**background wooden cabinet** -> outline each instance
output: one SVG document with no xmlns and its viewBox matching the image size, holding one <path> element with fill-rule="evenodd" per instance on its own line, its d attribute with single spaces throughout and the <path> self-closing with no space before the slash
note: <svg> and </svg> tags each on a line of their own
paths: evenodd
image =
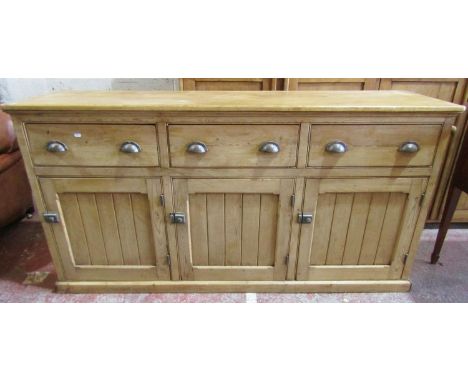
<svg viewBox="0 0 468 382">
<path fill-rule="evenodd" d="M 311 78 L 290 78 L 285 81 L 286 90 L 378 90 L 379 86 L 379 79 L 375 78 L 374 79 L 358 78 L 331 78 L 327 79 Z"/>
<path fill-rule="evenodd" d="M 459 104 L 468 103 L 468 92 L 467 79 L 463 78 L 288 78 L 266 79 L 253 78 L 223 79 L 219 78 L 203 79 L 180 79 L 181 90 L 310 90 L 401 90 L 415 92 L 432 97 Z M 428 222 L 440 221 L 441 216 L 446 197 L 447 189 L 462 137 L 466 127 L 468 112 L 464 112 L 456 120 L 456 128 L 446 157 L 443 171 L 439 179 L 436 191 L 428 215 Z M 468 195 L 462 193 L 453 221 L 468 222 Z"/>
<path fill-rule="evenodd" d="M 164 212 L 159 204 L 159 196 L 161 192 L 161 183 L 159 179 L 129 179 L 125 178 L 107 179 L 52 179 L 48 178 L 39 180 L 44 193 L 46 208 L 50 211 L 59 211 L 59 224 L 52 225 L 59 250 L 69 256 L 63 256 L 62 261 L 67 278 L 71 280 L 162 280 L 170 280 L 170 274 L 167 258 Z"/>
<path fill-rule="evenodd" d="M 205 91 L 216 90 L 243 90 L 248 91 L 271 90 L 283 90 L 278 87 L 278 79 L 260 78 L 185 78 L 180 80 L 179 86 L 181 90 L 201 90 Z M 285 82 L 280 81 L 282 85 Z"/>
<path fill-rule="evenodd" d="M 182 280 L 285 280 L 287 268 L 286 256 L 289 252 L 289 242 L 291 234 L 292 213 L 291 196 L 294 191 L 294 180 L 290 179 L 175 179 L 173 183 L 175 206 L 175 210 L 186 215 L 186 224 L 177 224 L 177 237 L 182 276 Z"/>
<path fill-rule="evenodd" d="M 380 90 L 400 90 L 417 92 L 417 93 L 451 102 L 461 103 L 463 95 L 463 86 L 464 79 L 445 79 L 403 78 L 382 78 L 380 81 Z"/>
</svg>

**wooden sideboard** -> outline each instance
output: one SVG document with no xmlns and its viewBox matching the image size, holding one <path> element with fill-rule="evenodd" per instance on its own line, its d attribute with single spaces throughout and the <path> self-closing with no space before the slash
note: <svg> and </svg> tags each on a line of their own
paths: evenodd
<svg viewBox="0 0 468 382">
<path fill-rule="evenodd" d="M 59 291 L 81 292 L 104 291 L 244 291 L 310 292 L 407 291 L 410 287 L 409 275 L 432 196 L 445 158 L 456 116 L 464 110 L 462 106 L 411 93 L 395 91 L 356 92 L 88 92 L 56 93 L 3 107 L 12 115 L 20 146 L 57 273 Z"/>
<path fill-rule="evenodd" d="M 354 90 L 403 90 L 416 92 L 424 95 L 459 104 L 468 104 L 468 92 L 467 79 L 463 78 L 288 78 L 266 79 L 250 79 L 246 78 L 238 79 L 233 78 L 227 79 L 218 78 L 202 79 L 180 79 L 180 90 L 198 90 L 194 83 L 200 84 L 200 90 L 325 90 L 329 91 Z M 435 222 L 440 220 L 449 182 L 453 169 L 455 157 L 459 149 L 461 140 L 467 121 L 467 111 L 459 116 L 455 122 L 456 131 L 454 130 L 442 173 L 428 214 L 428 222 Z M 462 194 L 453 221 L 468 222 L 468 194 Z M 209 82 L 209 86 L 204 85 Z"/>
</svg>

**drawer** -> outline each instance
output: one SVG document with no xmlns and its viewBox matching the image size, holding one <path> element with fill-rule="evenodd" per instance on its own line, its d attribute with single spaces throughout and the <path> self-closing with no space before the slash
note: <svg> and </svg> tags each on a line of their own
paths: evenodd
<svg viewBox="0 0 468 382">
<path fill-rule="evenodd" d="M 432 164 L 441 131 L 441 125 L 312 125 L 311 129 L 308 162 L 308 167 L 349 166 L 371 166 L 376 167 L 381 166 L 385 167 L 394 166 L 431 166 Z"/>
<path fill-rule="evenodd" d="M 26 128 L 32 160 L 35 165 L 56 166 L 121 166 L 125 167 L 148 166 L 159 166 L 156 126 L 152 125 L 89 124 L 28 124 Z"/>
<path fill-rule="evenodd" d="M 265 125 L 169 125 L 168 130 L 171 166 L 177 167 L 296 167 L 299 130 L 299 125 Z"/>
</svg>

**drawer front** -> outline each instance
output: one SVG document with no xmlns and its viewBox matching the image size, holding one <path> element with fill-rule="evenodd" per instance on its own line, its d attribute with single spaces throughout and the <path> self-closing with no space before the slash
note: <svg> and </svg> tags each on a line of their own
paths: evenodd
<svg viewBox="0 0 468 382">
<path fill-rule="evenodd" d="M 431 166 L 441 131 L 441 125 L 312 125 L 310 139 L 308 162 L 308 167 L 333 166 L 372 166 L 376 167 L 403 166 Z"/>
<path fill-rule="evenodd" d="M 296 167 L 299 130 L 299 125 L 170 125 L 168 129 L 171 166 L 176 167 Z"/>
<path fill-rule="evenodd" d="M 156 126 L 150 125 L 86 124 L 27 124 L 26 129 L 32 158 L 34 165 L 57 166 L 120 166 L 125 167 L 148 166 L 159 166 Z M 47 146 L 54 141 L 52 148 Z M 126 147 L 121 146 L 127 142 Z"/>
</svg>

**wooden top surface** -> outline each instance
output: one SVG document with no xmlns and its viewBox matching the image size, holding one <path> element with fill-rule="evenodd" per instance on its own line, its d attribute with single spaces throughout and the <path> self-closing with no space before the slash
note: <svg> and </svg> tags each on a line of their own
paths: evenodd
<svg viewBox="0 0 468 382">
<path fill-rule="evenodd" d="M 2 109 L 9 112 L 18 111 L 71 110 L 106 110 L 177 111 L 252 111 L 285 112 L 289 111 L 304 112 L 447 112 L 459 113 L 465 110 L 463 106 L 420 95 L 415 93 L 400 91 L 295 91 L 291 92 L 283 91 L 170 91 L 91 91 L 81 92 L 77 91 L 52 93 L 21 102 L 3 105 Z"/>
</svg>

